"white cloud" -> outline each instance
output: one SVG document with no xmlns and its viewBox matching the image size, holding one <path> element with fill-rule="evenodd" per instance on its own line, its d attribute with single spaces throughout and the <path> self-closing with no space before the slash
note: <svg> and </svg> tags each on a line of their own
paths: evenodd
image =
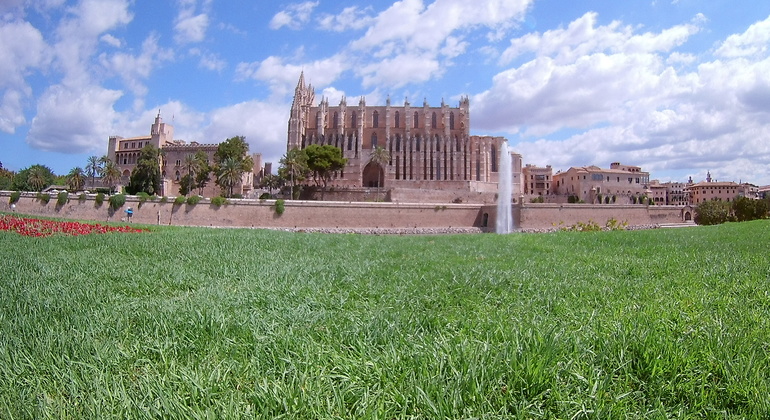
<svg viewBox="0 0 770 420">
<path fill-rule="evenodd" d="M 104 53 L 100 55 L 99 59 L 100 63 L 112 73 L 120 76 L 134 95 L 141 97 L 147 94 L 147 89 L 144 85 L 143 81 L 147 79 L 155 68 L 172 59 L 174 53 L 169 49 L 161 48 L 158 44 L 158 36 L 153 34 L 146 38 L 142 45 L 142 49 L 141 54 L 137 56 L 125 53 L 117 53 L 110 55 Z"/>
<path fill-rule="evenodd" d="M 368 26 L 372 23 L 374 18 L 368 15 L 371 10 L 371 5 L 363 10 L 357 6 L 345 7 L 341 13 L 336 15 L 328 14 L 321 15 L 318 20 L 321 29 L 339 32 L 362 29 Z"/>
<path fill-rule="evenodd" d="M 84 153 L 104 150 L 104 133 L 110 133 L 115 114 L 112 106 L 122 96 L 121 92 L 90 85 L 73 88 L 62 85 L 55 85 L 48 88 L 39 98 L 36 116 L 33 118 L 27 141 L 32 147 L 46 151 L 55 151 L 65 153 Z"/>
<path fill-rule="evenodd" d="M 770 164 L 770 147 L 765 140 L 770 130 L 766 123 L 770 113 L 770 58 L 751 58 L 736 54 L 737 58 L 700 63 L 696 68 L 683 71 L 668 66 L 695 63 L 696 56 L 676 51 L 700 27 L 692 24 L 679 25 L 654 33 L 637 34 L 634 29 L 617 22 L 605 26 L 595 27 L 595 15 L 587 14 L 562 29 L 529 35 L 513 40 L 502 61 L 506 63 L 533 54 L 529 60 L 497 74 L 490 89 L 473 97 L 471 103 L 475 129 L 497 132 L 521 133 L 523 140 L 513 147 L 529 161 L 544 162 L 562 169 L 593 164 L 606 166 L 614 160 L 640 165 L 649 171 L 684 168 L 735 167 L 722 177 L 726 180 L 733 174 L 749 175 L 738 165 L 747 160 L 760 161 Z M 732 36 L 731 52 L 757 43 L 756 25 L 752 25 L 745 33 Z"/>
<path fill-rule="evenodd" d="M 105 34 L 99 39 L 103 42 L 109 45 L 114 47 L 119 48 L 122 46 L 122 41 L 119 39 L 109 34 Z"/>
<path fill-rule="evenodd" d="M 189 51 L 191 55 L 196 56 L 200 58 L 199 63 L 199 67 L 212 71 L 221 72 L 227 65 L 226 61 L 222 59 L 217 55 L 212 53 L 206 52 L 198 48 L 193 48 Z"/>
<path fill-rule="evenodd" d="M 205 10 L 198 13 L 198 0 L 178 0 L 180 8 L 174 23 L 174 38 L 176 42 L 180 44 L 195 43 L 203 41 L 210 23 L 209 15 L 204 11 L 209 8 L 210 2 L 207 0 L 200 6 Z"/>
<path fill-rule="evenodd" d="M 338 79 L 340 75 L 350 67 L 351 63 L 344 55 L 339 54 L 327 58 L 299 65 L 285 63 L 283 59 L 279 57 L 271 56 L 260 62 L 246 63 L 240 63 L 236 68 L 236 74 L 239 79 L 253 79 L 268 83 L 271 87 L 273 94 L 280 97 L 292 91 L 296 85 L 300 73 L 304 71 L 306 80 L 316 86 L 327 86 Z"/>
<path fill-rule="evenodd" d="M 293 4 L 274 15 L 270 22 L 269 27 L 275 30 L 279 29 L 284 26 L 288 27 L 290 29 L 299 29 L 310 20 L 310 16 L 319 3 L 318 1 L 305 1 L 307 2 Z"/>
<path fill-rule="evenodd" d="M 741 57 L 764 54 L 768 51 L 768 46 L 770 43 L 770 17 L 764 20 L 751 25 L 744 33 L 731 35 L 720 45 L 715 54 L 723 57 Z"/>
</svg>

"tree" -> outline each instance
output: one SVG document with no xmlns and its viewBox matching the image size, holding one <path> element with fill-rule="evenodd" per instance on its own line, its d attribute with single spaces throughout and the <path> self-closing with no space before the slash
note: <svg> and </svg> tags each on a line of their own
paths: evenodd
<svg viewBox="0 0 770 420">
<path fill-rule="evenodd" d="M 9 170 L 2 167 L 2 163 L 0 161 L 0 190 L 10 190 L 13 184 L 13 180 L 15 173 Z"/>
<path fill-rule="evenodd" d="M 227 191 L 227 197 L 233 197 L 233 188 L 241 179 L 243 172 L 241 162 L 239 162 L 237 158 L 227 158 L 219 164 L 217 175 L 217 182 L 223 189 Z"/>
<path fill-rule="evenodd" d="M 714 225 L 723 223 L 728 221 L 730 210 L 730 204 L 722 201 L 708 200 L 701 203 L 696 207 L 694 221 L 700 225 Z"/>
<path fill-rule="evenodd" d="M 103 166 L 101 170 L 102 178 L 103 182 L 109 187 L 111 195 L 113 193 L 117 182 L 121 176 L 120 170 L 115 162 L 107 159 Z"/>
<path fill-rule="evenodd" d="M 307 156 L 307 164 L 308 168 L 313 174 L 313 178 L 317 186 L 322 186 L 322 195 L 321 199 L 323 200 L 328 183 L 335 172 L 343 169 L 348 160 L 342 156 L 342 150 L 337 147 L 330 145 L 319 145 L 313 144 L 304 149 Z"/>
<path fill-rule="evenodd" d="M 83 188 L 85 181 L 85 173 L 81 167 L 76 167 L 71 169 L 67 176 L 67 182 L 68 188 L 72 191 L 79 191 Z"/>
<path fill-rule="evenodd" d="M 369 162 L 376 164 L 379 168 L 380 172 L 380 176 L 377 183 L 378 191 L 381 191 L 382 185 L 384 177 L 384 167 L 391 161 L 391 156 L 389 152 L 385 149 L 377 145 L 371 152 L 369 158 Z"/>
<path fill-rule="evenodd" d="M 161 190 L 161 177 L 159 160 L 162 155 L 162 151 L 151 144 L 148 144 L 141 149 L 137 164 L 132 171 L 129 183 L 125 190 L 130 194 L 136 194 L 140 192 L 144 192 L 150 195 L 160 194 Z"/>
<path fill-rule="evenodd" d="M 100 172 L 101 168 L 98 156 L 93 155 L 88 158 L 87 164 L 85 170 L 87 174 L 91 179 L 91 188 L 94 188 L 95 182 L 95 178 Z"/>
<path fill-rule="evenodd" d="M 309 172 L 307 164 L 307 155 L 304 149 L 293 148 L 286 153 L 280 160 L 280 166 L 278 172 L 280 177 L 289 181 L 291 189 L 291 197 L 293 200 L 297 183 L 301 182 L 305 180 Z"/>
<path fill-rule="evenodd" d="M 268 189 L 268 194 L 272 195 L 272 191 L 275 189 L 279 189 L 284 184 L 285 180 L 280 176 L 271 174 L 266 174 L 260 182 L 260 187 Z"/>
<path fill-rule="evenodd" d="M 214 156 L 214 171 L 217 175 L 217 179 L 216 183 L 224 190 L 229 192 L 228 197 L 232 196 L 234 187 L 241 179 L 242 174 L 253 170 L 253 161 L 248 152 L 250 147 L 243 136 L 236 136 L 226 140 L 219 144 Z M 234 183 L 232 179 L 221 179 L 220 174 L 227 174 L 228 177 L 233 177 L 236 172 L 238 176 Z"/>
<path fill-rule="evenodd" d="M 12 188 L 13 190 L 22 191 L 40 191 L 48 186 L 54 184 L 55 175 L 53 173 L 51 169 L 43 165 L 36 164 L 22 170 L 13 176 Z"/>
</svg>

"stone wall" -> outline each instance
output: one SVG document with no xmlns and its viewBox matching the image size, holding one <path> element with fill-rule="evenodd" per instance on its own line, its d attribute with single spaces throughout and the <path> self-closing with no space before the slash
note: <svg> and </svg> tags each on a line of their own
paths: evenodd
<svg viewBox="0 0 770 420">
<path fill-rule="evenodd" d="M 283 228 L 486 228 L 493 231 L 496 219 L 496 205 L 462 204 L 425 204 L 394 202 L 343 202 L 286 200 L 284 214 L 277 214 L 274 200 L 230 200 L 230 204 L 217 207 L 206 198 L 195 205 L 175 205 L 172 198 L 163 204 L 159 200 L 140 203 L 137 197 L 127 196 L 125 205 L 116 211 L 110 209 L 107 200 L 96 206 L 94 194 L 81 201 L 73 193 L 68 203 L 60 206 L 56 202 L 56 195 L 52 194 L 49 203 L 43 203 L 36 199 L 36 193 L 24 193 L 13 209 L 16 213 L 72 219 L 103 221 L 120 221 L 126 218 L 125 209 L 131 207 L 133 211 L 132 221 L 136 223 L 170 225 Z M 513 217 L 516 229 L 548 229 L 571 226 L 580 223 L 594 222 L 603 226 L 610 218 L 634 226 L 640 226 L 684 222 L 686 212 L 694 213 L 692 207 L 672 206 L 563 204 L 542 204 L 520 203 L 513 206 Z M 10 191 L 0 191 L 0 211 L 12 211 L 9 203 Z"/>
<path fill-rule="evenodd" d="M 60 206 L 56 202 L 56 195 L 52 195 L 48 203 L 39 202 L 34 193 L 24 193 L 13 210 L 18 213 L 59 218 L 104 221 L 120 221 L 126 218 L 125 210 L 131 206 L 133 210 L 132 223 L 196 226 L 291 228 L 423 228 L 449 227 L 456 228 L 480 226 L 479 206 L 470 204 L 423 204 L 309 201 L 289 200 L 285 201 L 283 214 L 277 214 L 274 200 L 230 200 L 230 204 L 217 207 L 206 198 L 195 205 L 175 205 L 172 198 L 163 204 L 159 200 L 140 203 L 137 197 L 127 196 L 125 205 L 116 211 L 112 211 L 106 199 L 101 205 L 96 205 L 93 194 L 82 201 L 78 200 L 78 195 L 72 194 L 68 203 Z M 9 204 L 10 192 L 2 191 L 0 195 L 0 211 L 11 211 Z"/>
</svg>

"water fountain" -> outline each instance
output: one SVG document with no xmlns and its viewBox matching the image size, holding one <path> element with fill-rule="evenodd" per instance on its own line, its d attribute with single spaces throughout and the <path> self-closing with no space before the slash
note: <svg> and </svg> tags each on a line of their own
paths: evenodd
<svg viewBox="0 0 770 420">
<path fill-rule="evenodd" d="M 496 226 L 496 233 L 503 234 L 512 232 L 513 227 L 512 214 L 512 158 L 506 141 L 502 143 L 500 154 L 499 176 L 498 183 L 498 196 Z"/>
</svg>

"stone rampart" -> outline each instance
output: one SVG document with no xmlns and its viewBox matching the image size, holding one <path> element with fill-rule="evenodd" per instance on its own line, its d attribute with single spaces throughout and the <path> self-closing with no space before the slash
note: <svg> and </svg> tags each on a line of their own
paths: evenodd
<svg viewBox="0 0 770 420">
<path fill-rule="evenodd" d="M 125 209 L 133 208 L 132 222 L 146 224 L 202 226 L 286 228 L 385 228 L 408 229 L 447 228 L 484 228 L 494 230 L 496 218 L 496 205 L 463 204 L 426 204 L 395 202 L 345 202 L 288 200 L 284 202 L 284 214 L 277 214 L 275 200 L 259 200 L 231 199 L 227 205 L 215 206 L 207 198 L 194 205 L 175 205 L 170 197 L 166 203 L 159 200 L 140 202 L 139 197 L 127 196 L 125 204 L 116 211 L 111 210 L 107 200 L 97 206 L 93 193 L 79 200 L 79 194 L 71 194 L 68 203 L 57 205 L 56 195 L 52 194 L 49 203 L 44 203 L 36 198 L 37 193 L 23 193 L 13 209 L 9 205 L 10 191 L 0 191 L 0 211 L 14 211 L 18 213 L 59 218 L 116 222 L 126 219 Z M 620 205 L 551 204 L 520 203 L 513 206 L 513 217 L 516 229 L 549 229 L 572 226 L 578 223 L 594 222 L 603 226 L 611 219 L 633 226 L 643 226 L 683 222 L 693 215 L 693 207 L 673 206 Z"/>
</svg>

